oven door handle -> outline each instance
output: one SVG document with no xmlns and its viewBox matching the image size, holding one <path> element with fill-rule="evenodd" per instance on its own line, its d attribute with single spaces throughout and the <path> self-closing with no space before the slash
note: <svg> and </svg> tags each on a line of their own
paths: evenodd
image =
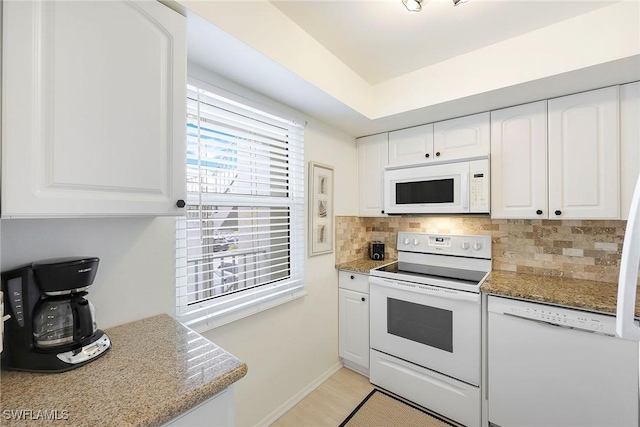
<svg viewBox="0 0 640 427">
<path fill-rule="evenodd" d="M 480 303 L 480 294 L 444 288 L 406 282 L 402 282 L 394 280 L 370 276 L 369 281 L 370 286 L 381 286 L 408 292 L 413 292 L 425 295 L 430 295 L 451 300 L 472 302 L 476 303 Z"/>
</svg>

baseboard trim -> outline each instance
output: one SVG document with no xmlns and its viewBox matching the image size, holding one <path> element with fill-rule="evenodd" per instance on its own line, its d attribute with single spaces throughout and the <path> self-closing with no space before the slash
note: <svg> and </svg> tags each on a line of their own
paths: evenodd
<svg viewBox="0 0 640 427">
<path fill-rule="evenodd" d="M 344 366 L 341 362 L 338 362 L 322 374 L 307 386 L 301 390 L 279 407 L 256 424 L 256 427 L 267 427 L 275 422 L 288 411 L 297 404 L 339 370 Z"/>
</svg>

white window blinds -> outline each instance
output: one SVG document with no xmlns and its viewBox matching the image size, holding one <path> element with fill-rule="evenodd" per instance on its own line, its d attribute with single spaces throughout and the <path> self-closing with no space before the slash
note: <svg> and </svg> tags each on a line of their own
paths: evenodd
<svg viewBox="0 0 640 427">
<path fill-rule="evenodd" d="M 187 85 L 187 197 L 186 216 L 177 219 L 177 314 L 181 321 L 189 324 L 212 319 L 212 324 L 223 324 L 220 318 L 241 317 L 269 306 L 276 299 L 292 295 L 302 290 L 304 257 L 304 168 L 303 125 L 240 102 L 227 94 L 218 93 Z M 246 312 L 239 317 L 235 312 Z"/>
</svg>

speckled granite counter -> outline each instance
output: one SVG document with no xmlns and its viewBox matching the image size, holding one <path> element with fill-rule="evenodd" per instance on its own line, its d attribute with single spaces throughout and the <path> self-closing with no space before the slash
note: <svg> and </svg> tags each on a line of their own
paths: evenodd
<svg viewBox="0 0 640 427">
<path fill-rule="evenodd" d="M 353 261 L 344 263 L 336 265 L 335 268 L 339 270 L 351 271 L 361 273 L 369 273 L 369 270 L 376 268 L 380 266 L 388 264 L 396 261 L 396 259 L 390 259 L 381 261 L 377 261 L 369 259 L 360 259 Z"/>
<path fill-rule="evenodd" d="M 0 425 L 19 425 L 92 426 L 159 426 L 216 394 L 243 377 L 247 371 L 246 364 L 198 334 L 185 327 L 168 315 L 159 315 L 106 330 L 112 342 L 112 348 L 101 357 L 84 366 L 64 373 L 44 374 L 2 371 L 0 379 Z M 31 420 L 38 410 L 57 411 L 58 421 Z M 14 420 L 3 411 L 20 409 L 34 411 L 27 420 Z"/>
<path fill-rule="evenodd" d="M 606 283 L 594 281 L 557 277 L 535 275 L 520 273 L 494 270 L 481 286 L 481 292 L 500 296 L 504 296 L 577 308 L 607 313 L 615 313 L 616 309 L 617 289 L 617 284 Z M 640 317 L 640 292 L 636 297 L 636 316 Z"/>
</svg>

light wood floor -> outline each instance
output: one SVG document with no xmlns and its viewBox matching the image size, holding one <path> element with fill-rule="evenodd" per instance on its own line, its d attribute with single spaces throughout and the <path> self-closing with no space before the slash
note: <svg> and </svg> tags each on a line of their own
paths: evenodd
<svg viewBox="0 0 640 427">
<path fill-rule="evenodd" d="M 337 427 L 373 389 L 367 378 L 346 368 L 342 368 L 290 410 L 275 422 L 271 427 Z"/>
</svg>

